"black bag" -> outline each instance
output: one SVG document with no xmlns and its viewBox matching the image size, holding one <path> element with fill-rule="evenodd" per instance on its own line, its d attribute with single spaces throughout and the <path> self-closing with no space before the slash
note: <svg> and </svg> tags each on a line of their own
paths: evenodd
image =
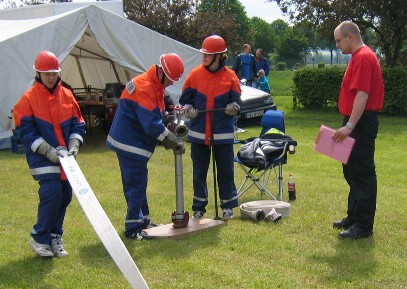
<svg viewBox="0 0 407 289">
<path fill-rule="evenodd" d="M 260 138 L 255 138 L 255 139 L 245 144 L 240 147 L 238 152 L 238 156 L 242 164 L 250 168 L 253 168 L 264 169 L 266 165 L 267 161 L 267 159 L 262 149 L 261 148 L 261 142 Z"/>
<path fill-rule="evenodd" d="M 260 144 L 261 149 L 266 157 L 266 160 L 272 161 L 284 155 L 284 153 L 286 150 L 287 142 L 279 140 L 267 140 L 261 139 Z"/>
<path fill-rule="evenodd" d="M 250 168 L 256 168 L 260 170 L 265 168 L 268 162 L 273 161 L 277 159 L 286 155 L 287 151 L 287 146 L 292 144 L 296 146 L 298 144 L 291 137 L 283 135 L 277 134 L 267 134 L 259 138 L 250 138 L 243 142 L 246 143 L 241 146 L 238 152 L 238 156 L 242 164 Z"/>
</svg>

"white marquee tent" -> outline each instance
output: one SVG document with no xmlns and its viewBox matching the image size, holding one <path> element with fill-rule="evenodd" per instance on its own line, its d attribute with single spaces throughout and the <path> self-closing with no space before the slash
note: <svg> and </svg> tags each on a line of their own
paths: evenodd
<svg viewBox="0 0 407 289">
<path fill-rule="evenodd" d="M 181 81 L 168 88 L 168 93 L 175 98 L 180 95 L 183 82 L 191 69 L 201 63 L 200 51 L 167 37 L 92 4 L 66 13 L 49 17 L 23 20 L 0 20 L 0 53 L 1 57 L 0 82 L 0 149 L 10 147 L 11 123 L 9 118 L 11 110 L 21 96 L 33 83 L 35 72 L 32 67 L 36 56 L 41 50 L 49 50 L 56 54 L 62 64 L 61 78 L 75 88 L 86 87 L 90 85 L 94 88 L 105 88 L 105 83 L 115 83 L 120 82 L 124 84 L 132 77 L 146 71 L 152 64 L 157 64 L 161 54 L 172 52 L 179 54 L 184 61 L 185 71 Z"/>
</svg>

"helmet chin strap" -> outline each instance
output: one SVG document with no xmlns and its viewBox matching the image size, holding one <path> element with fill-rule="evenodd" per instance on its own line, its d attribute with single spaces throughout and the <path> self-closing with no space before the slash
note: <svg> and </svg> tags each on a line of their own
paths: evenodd
<svg viewBox="0 0 407 289">
<path fill-rule="evenodd" d="M 215 62 L 217 57 L 215 57 L 219 54 L 213 54 L 213 56 L 214 56 L 212 60 L 208 66 L 205 66 L 211 71 L 215 71 L 209 68 L 213 65 L 212 64 L 216 63 Z"/>
<path fill-rule="evenodd" d="M 166 75 L 165 74 L 162 68 L 160 66 L 159 70 L 160 68 L 162 75 L 160 81 L 163 86 L 164 84 Z"/>
</svg>

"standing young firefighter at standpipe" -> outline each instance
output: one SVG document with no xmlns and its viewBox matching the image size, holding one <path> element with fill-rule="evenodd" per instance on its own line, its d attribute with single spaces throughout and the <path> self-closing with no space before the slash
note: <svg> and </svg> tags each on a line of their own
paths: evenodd
<svg viewBox="0 0 407 289">
<path fill-rule="evenodd" d="M 68 255 L 62 244 L 63 224 L 66 210 L 72 199 L 72 189 L 64 173 L 59 164 L 59 155 L 63 156 L 59 151 L 68 149 L 68 155 L 76 156 L 85 134 L 85 124 L 78 105 L 71 91 L 62 86 L 62 81 L 58 74 L 61 70 L 57 57 L 49 51 L 43 51 L 38 54 L 33 67 L 36 71 L 35 84 L 25 92 L 14 108 L 14 117 L 17 135 L 22 141 L 30 170 L 34 179 L 39 182 L 40 187 L 38 192 L 40 201 L 38 207 L 37 222 L 32 229 L 29 244 L 33 251 L 37 254 L 44 257 L 63 257 Z"/>
<path fill-rule="evenodd" d="M 226 43 L 222 37 L 215 35 L 206 38 L 203 42 L 201 50 L 202 54 L 202 65 L 193 69 L 185 81 L 180 99 L 180 104 L 185 106 L 185 116 L 190 119 L 188 139 L 191 143 L 191 156 L 193 163 L 193 187 L 194 191 L 193 204 L 194 218 L 203 218 L 208 202 L 207 173 L 209 166 L 211 153 L 216 163 L 217 173 L 217 178 L 214 176 L 218 181 L 221 206 L 223 210 L 223 219 L 229 219 L 233 217 L 233 208 L 238 206 L 237 194 L 234 179 L 234 153 L 233 149 L 234 137 L 234 116 L 239 112 L 241 101 L 240 97 L 241 91 L 239 81 L 234 71 L 225 66 L 226 53 L 227 49 Z"/>
</svg>

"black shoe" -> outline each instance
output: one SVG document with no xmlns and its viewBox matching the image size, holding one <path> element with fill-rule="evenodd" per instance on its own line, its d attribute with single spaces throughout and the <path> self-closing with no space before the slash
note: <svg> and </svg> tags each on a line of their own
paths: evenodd
<svg viewBox="0 0 407 289">
<path fill-rule="evenodd" d="M 148 229 L 157 227 L 163 225 L 161 224 L 150 223 L 152 222 L 148 223 L 147 225 L 143 225 L 142 229 L 143 228 L 144 229 Z"/>
<path fill-rule="evenodd" d="M 339 221 L 334 221 L 333 224 L 333 228 L 340 229 L 344 229 L 346 230 L 352 226 L 352 223 L 348 220 L 350 219 L 345 218 Z"/>
<path fill-rule="evenodd" d="M 352 225 L 350 228 L 344 231 L 339 233 L 339 237 L 342 239 L 354 239 L 367 238 L 373 235 L 373 231 L 371 230 L 362 229 L 356 226 L 357 225 Z"/>
</svg>

